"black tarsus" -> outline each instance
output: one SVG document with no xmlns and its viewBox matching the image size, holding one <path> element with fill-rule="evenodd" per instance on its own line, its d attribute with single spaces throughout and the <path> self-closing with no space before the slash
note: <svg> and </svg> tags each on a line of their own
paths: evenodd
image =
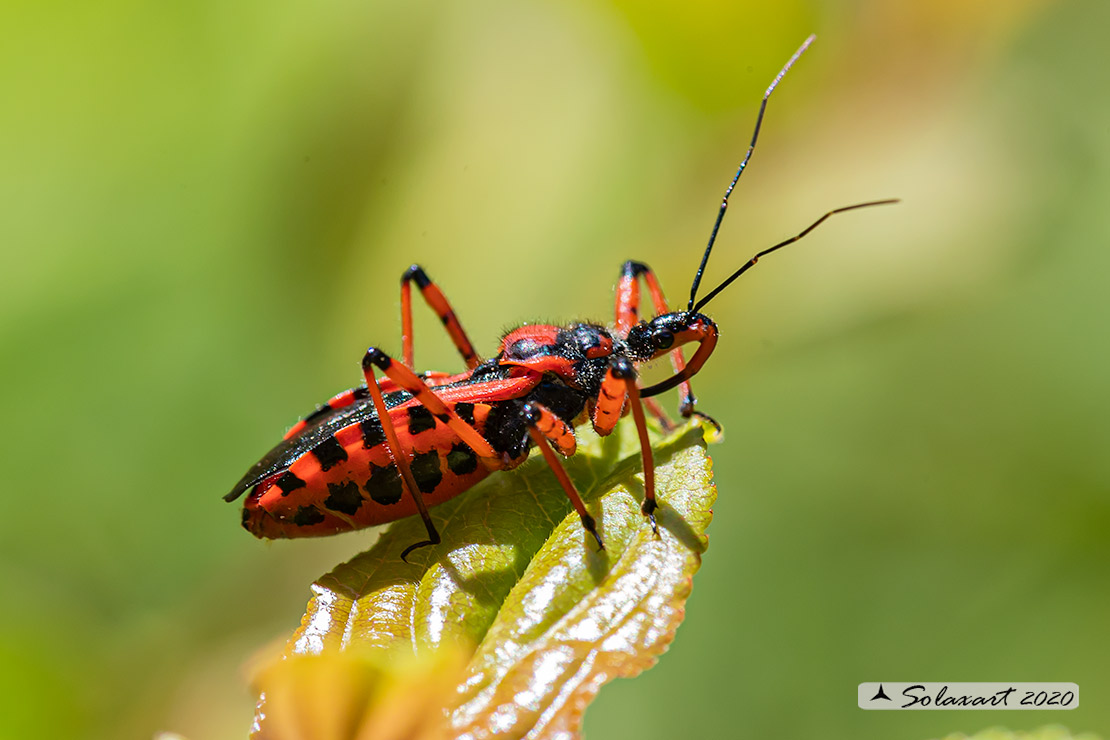
<svg viewBox="0 0 1110 740">
<path fill-rule="evenodd" d="M 433 528 L 428 531 L 431 539 L 417 542 L 405 548 L 402 552 L 400 558 L 407 564 L 412 564 L 407 559 L 408 555 L 415 550 L 421 548 L 440 544 L 441 540 L 437 531 Z"/>
<path fill-rule="evenodd" d="M 775 77 L 767 89 L 761 103 L 750 144 L 745 156 L 726 190 L 709 239 L 708 244 L 692 284 L 687 311 L 693 311 L 697 292 L 699 286 L 718 232 L 728 206 L 729 198 L 739 179 L 747 165 L 754 151 L 769 97 L 780 81 L 795 62 L 808 48 L 816 38 L 816 34 L 811 34 L 791 57 Z"/>
<path fill-rule="evenodd" d="M 369 347 L 364 356 L 361 365 L 364 370 L 370 369 L 371 365 L 375 365 L 384 372 L 391 366 L 392 360 L 389 356 L 379 349 L 375 347 Z"/>
<path fill-rule="evenodd" d="M 650 268 L 644 263 L 632 260 L 628 260 L 622 265 L 621 272 L 622 276 L 635 278 L 648 272 L 650 272 Z"/>
<path fill-rule="evenodd" d="M 432 283 L 419 264 L 413 264 L 403 272 L 400 282 L 404 283 L 410 280 L 416 282 L 418 288 L 422 290 Z"/>
</svg>

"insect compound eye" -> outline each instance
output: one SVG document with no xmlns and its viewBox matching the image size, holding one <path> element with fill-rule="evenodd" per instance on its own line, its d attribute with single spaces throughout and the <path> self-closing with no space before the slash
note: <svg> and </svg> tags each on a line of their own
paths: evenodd
<svg viewBox="0 0 1110 740">
<path fill-rule="evenodd" d="M 652 333 L 652 339 L 655 345 L 660 349 L 669 349 L 674 343 L 675 339 L 673 334 L 671 331 L 664 329 L 658 329 Z"/>
</svg>

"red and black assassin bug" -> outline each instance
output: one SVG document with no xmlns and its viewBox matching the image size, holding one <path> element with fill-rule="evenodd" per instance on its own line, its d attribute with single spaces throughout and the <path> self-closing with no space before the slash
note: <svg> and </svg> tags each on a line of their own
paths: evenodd
<svg viewBox="0 0 1110 740">
<path fill-rule="evenodd" d="M 472 487 L 492 471 L 513 469 L 525 461 L 532 447 L 539 449 L 599 547 L 605 547 L 596 525 L 554 451 L 568 457 L 576 452 L 575 426 L 589 422 L 600 436 L 609 434 L 623 415 L 632 413 L 641 443 L 645 496 L 641 509 L 656 530 L 653 458 L 646 427 L 645 408 L 666 425 L 666 417 L 651 397 L 679 386 L 683 418 L 697 414 L 689 380 L 700 370 L 718 342 L 718 328 L 702 311 L 706 304 L 765 255 L 799 240 L 835 213 L 894 202 L 887 200 L 856 204 L 828 212 L 798 234 L 758 253 L 699 301 L 698 288 L 732 192 L 754 150 L 769 96 L 787 71 L 815 38 L 811 35 L 785 65 L 765 92 L 748 151 L 726 190 L 684 311 L 670 310 L 653 270 L 633 260 L 623 264 L 617 288 L 615 325 L 610 329 L 598 324 L 526 325 L 506 333 L 494 357 L 481 361 L 446 297 L 417 264 L 410 267 L 401 277 L 402 361 L 397 361 L 376 347 L 368 348 L 361 363 L 366 385 L 339 393 L 288 431 L 281 442 L 249 470 L 224 499 L 231 502 L 246 493 L 241 524 L 260 539 L 320 536 L 376 525 L 420 514 L 429 538 L 405 548 L 402 557 L 419 547 L 441 542 L 427 510 Z M 468 368 L 459 374 L 413 371 L 412 283 L 441 320 Z M 674 375 L 645 389 L 637 384 L 637 366 L 670 354 Z M 647 286 L 655 312 L 651 321 L 641 319 L 641 281 Z M 688 362 L 681 347 L 692 343 L 698 345 Z"/>
</svg>

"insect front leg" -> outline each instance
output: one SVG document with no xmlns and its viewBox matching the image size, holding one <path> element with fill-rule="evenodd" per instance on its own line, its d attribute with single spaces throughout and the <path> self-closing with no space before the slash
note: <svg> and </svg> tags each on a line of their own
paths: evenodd
<svg viewBox="0 0 1110 740">
<path fill-rule="evenodd" d="M 553 445 L 564 456 L 572 455 L 577 446 L 572 429 L 544 405 L 534 400 L 525 404 L 523 412 L 528 425 L 529 435 L 560 483 L 579 516 L 585 530 L 593 536 L 600 550 L 604 550 L 604 544 L 597 530 L 595 520 L 588 512 L 578 492 L 552 448 Z"/>
<path fill-rule="evenodd" d="M 660 284 L 653 270 L 645 264 L 629 260 L 623 264 L 616 294 L 615 309 L 617 329 L 622 335 L 627 335 L 628 331 L 642 319 L 640 308 L 641 300 L 640 283 L 641 279 L 647 284 L 656 316 L 671 313 Z M 680 414 L 687 419 L 694 413 L 696 398 L 692 392 L 690 384 L 687 380 L 680 385 Z M 671 353 L 672 365 L 676 373 L 680 373 L 687 367 L 681 347 L 677 347 Z M 672 428 L 673 424 L 663 414 L 657 405 L 652 404 L 651 411 L 660 417 L 660 421 L 665 428 Z"/>
<path fill-rule="evenodd" d="M 478 357 L 470 341 L 449 302 L 435 283 L 431 281 L 419 265 L 412 265 L 403 274 L 401 280 L 402 346 L 403 361 L 410 367 L 414 366 L 414 341 L 412 321 L 411 283 L 415 282 L 425 301 L 441 321 L 463 359 L 469 369 L 475 368 L 479 363 Z"/>
</svg>

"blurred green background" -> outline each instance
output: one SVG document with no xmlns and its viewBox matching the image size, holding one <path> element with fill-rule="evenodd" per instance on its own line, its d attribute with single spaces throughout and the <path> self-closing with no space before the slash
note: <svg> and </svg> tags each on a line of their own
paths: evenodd
<svg viewBox="0 0 1110 740">
<path fill-rule="evenodd" d="M 772 100 L 759 150 L 734 197 L 707 283 L 834 206 L 896 195 L 904 204 L 841 216 L 756 269 L 710 305 L 723 339 L 695 384 L 703 409 L 726 423 L 727 441 L 714 449 L 720 494 L 708 553 L 674 647 L 649 674 L 608 686 L 586 716 L 589 737 L 846 737 L 918 739 L 997 724 L 1026 729 L 1052 721 L 1109 734 L 1110 318 L 1110 107 L 1105 0 L 683 2 L 281 2 L 6 2 L 0 8 L 0 325 L 5 516 L 0 517 L 0 737 L 142 738 L 169 729 L 195 739 L 244 737 L 253 707 L 244 677 L 251 656 L 297 624 L 313 578 L 367 546 L 373 533 L 265 545 L 246 535 L 221 495 L 300 413 L 360 379 L 358 360 L 370 342 L 399 353 L 398 275 L 417 260 L 441 283 L 481 350 L 491 352 L 502 329 L 526 320 L 608 319 L 619 263 L 634 256 L 656 267 L 674 302 L 685 295 L 723 188 L 745 148 L 760 95 L 781 64 L 811 30 L 820 36 Z M 864 712 L 855 707 L 855 684 L 867 680 L 1078 681 L 1082 707 L 1070 713 Z M 417 314 L 417 365 L 453 370 L 460 364 L 432 316 Z"/>
</svg>

